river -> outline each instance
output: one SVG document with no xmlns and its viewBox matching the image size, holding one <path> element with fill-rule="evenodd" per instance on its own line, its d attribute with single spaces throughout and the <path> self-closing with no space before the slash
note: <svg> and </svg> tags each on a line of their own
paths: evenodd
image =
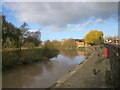
<svg viewBox="0 0 120 90">
<path fill-rule="evenodd" d="M 84 61 L 86 56 L 85 57 L 85 53 L 86 52 L 82 51 L 75 53 L 71 52 L 67 51 L 69 52 L 63 52 L 58 55 L 58 56 L 53 58 L 49 60 L 39 61 L 41 62 L 36 62 L 32 64 L 25 65 L 19 66 L 17 67 L 4 72 L 3 71 L 2 77 L 3 81 L 2 82 L 3 88 L 47 88 L 54 84 L 55 84 L 56 81 L 61 77 L 67 73 L 78 64 L 79 64 Z"/>
</svg>

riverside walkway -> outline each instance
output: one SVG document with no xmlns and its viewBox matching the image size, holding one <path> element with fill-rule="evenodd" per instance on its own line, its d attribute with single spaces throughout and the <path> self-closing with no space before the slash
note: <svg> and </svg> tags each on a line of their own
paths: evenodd
<svg viewBox="0 0 120 90">
<path fill-rule="evenodd" d="M 109 61 L 105 60 L 103 55 L 104 49 L 100 49 L 99 47 L 95 47 L 95 49 L 92 55 L 86 60 L 81 64 L 78 66 L 76 67 L 80 67 L 75 73 L 63 82 L 61 84 L 57 83 L 54 87 L 53 85 L 53 88 L 107 88 L 105 82 L 105 72 L 107 68 L 108 70 L 109 66 Z M 59 82 L 63 80 L 61 79 L 59 80 L 57 81 Z"/>
</svg>

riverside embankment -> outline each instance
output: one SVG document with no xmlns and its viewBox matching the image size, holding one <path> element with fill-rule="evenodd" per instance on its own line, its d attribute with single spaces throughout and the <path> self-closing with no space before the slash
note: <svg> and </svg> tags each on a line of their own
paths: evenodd
<svg viewBox="0 0 120 90">
<path fill-rule="evenodd" d="M 104 49 L 100 49 L 100 47 L 96 46 L 98 47 L 91 47 L 94 48 L 94 51 L 92 55 L 81 64 L 76 66 L 73 70 L 61 78 L 56 82 L 57 83 L 53 85 L 52 88 L 106 88 L 106 69 L 109 69 L 109 61 L 105 60 L 104 57 L 104 52 L 103 54 Z"/>
</svg>

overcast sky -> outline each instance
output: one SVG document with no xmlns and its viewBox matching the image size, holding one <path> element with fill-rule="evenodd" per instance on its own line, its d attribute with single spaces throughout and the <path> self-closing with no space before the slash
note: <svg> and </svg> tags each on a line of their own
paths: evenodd
<svg viewBox="0 0 120 90">
<path fill-rule="evenodd" d="M 3 5 L 3 14 L 5 14 L 7 18 L 8 21 L 19 27 L 21 23 L 26 22 L 29 24 L 30 29 L 41 29 L 42 35 L 42 39 L 45 40 L 49 39 L 51 40 L 55 39 L 60 40 L 64 38 L 83 38 L 90 30 L 94 30 L 99 29 L 104 32 L 106 36 L 110 36 L 109 35 L 113 36 L 117 35 L 118 31 L 118 27 L 117 29 L 118 23 L 118 3 L 116 2 L 8 2 L 4 2 Z M 79 32 L 79 36 L 78 34 Z"/>
</svg>

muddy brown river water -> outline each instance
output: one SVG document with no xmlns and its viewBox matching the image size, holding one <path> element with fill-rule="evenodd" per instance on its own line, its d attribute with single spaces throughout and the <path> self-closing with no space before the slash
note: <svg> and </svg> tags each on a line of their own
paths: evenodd
<svg viewBox="0 0 120 90">
<path fill-rule="evenodd" d="M 41 62 L 36 62 L 32 64 L 19 66 L 17 67 L 4 72 L 3 73 L 2 80 L 3 78 L 2 84 L 3 88 L 47 88 L 54 84 L 56 81 L 68 72 L 74 67 L 78 64 L 85 60 L 85 53 L 83 52 L 79 52 L 75 54 L 74 54 L 69 53 L 71 54 L 66 53 L 68 54 L 63 53 L 58 55 L 58 56 L 53 58 L 49 60 L 39 61 Z"/>
</svg>

